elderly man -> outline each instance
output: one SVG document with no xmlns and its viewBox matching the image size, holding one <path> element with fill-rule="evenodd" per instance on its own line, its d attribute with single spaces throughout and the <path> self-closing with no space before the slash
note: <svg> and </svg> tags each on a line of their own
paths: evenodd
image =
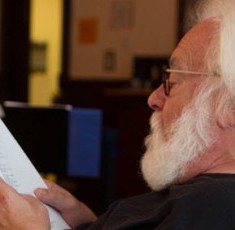
<svg viewBox="0 0 235 230">
<path fill-rule="evenodd" d="M 149 106 L 154 110 L 151 120 L 151 131 L 146 140 L 146 152 L 141 161 L 141 167 L 144 179 L 153 191 L 149 193 L 119 201 L 111 205 L 107 212 L 97 219 L 94 213 L 84 204 L 73 197 L 70 193 L 56 185 L 48 182 L 48 190 L 38 189 L 34 192 L 39 199 L 57 209 L 71 227 L 78 229 L 113 229 L 173 229 L 180 230 L 184 229 L 217 230 L 235 229 L 235 97 L 235 30 L 235 0 L 207 0 L 199 7 L 200 13 L 195 24 L 180 42 L 170 58 L 169 68 L 165 68 L 165 74 L 162 85 L 151 94 L 148 100 Z M 0 229 L 49 229 L 47 213 L 35 198 L 20 195 L 0 180 Z M 16 214 L 22 210 L 20 215 Z"/>
</svg>

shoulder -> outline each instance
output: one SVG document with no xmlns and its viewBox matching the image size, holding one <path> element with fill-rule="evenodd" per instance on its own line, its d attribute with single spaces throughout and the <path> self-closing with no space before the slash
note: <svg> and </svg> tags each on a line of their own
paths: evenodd
<svg viewBox="0 0 235 230">
<path fill-rule="evenodd" d="M 160 205 L 164 205 L 168 200 L 169 195 L 169 191 L 170 190 L 166 189 L 159 192 L 155 192 L 155 191 L 150 192 L 136 196 L 131 197 L 115 201 L 111 206 L 110 205 L 109 211 L 113 211 L 123 213 L 124 209 L 127 214 L 128 212 L 132 213 L 134 209 L 136 213 L 137 209 L 140 213 L 152 211 L 153 209 L 157 209 Z"/>
<path fill-rule="evenodd" d="M 178 185 L 174 186 L 171 190 L 170 195 L 174 203 L 180 202 L 182 206 L 185 201 L 188 204 L 192 204 L 193 206 L 201 208 L 207 204 L 212 206 L 217 207 L 226 203 L 230 206 L 235 209 L 235 174 L 206 174 L 193 179 L 187 183 L 183 185 Z"/>
<path fill-rule="evenodd" d="M 183 185 L 177 185 L 172 188 L 171 192 L 175 198 L 176 199 L 181 197 L 183 198 L 192 197 L 202 199 L 210 197 L 210 199 L 218 198 L 222 198 L 223 197 L 231 199 L 235 199 L 235 174 L 206 174 L 197 177 L 193 179 L 187 183 Z M 226 193 L 226 196 L 222 196 L 225 195 Z"/>
<path fill-rule="evenodd" d="M 211 175 L 207 174 L 194 179 L 188 183 L 184 185 L 174 187 L 171 192 L 172 200 L 172 219 L 175 224 L 187 226 L 195 226 L 189 228 L 192 229 L 235 229 L 235 175 L 227 175 L 223 174 L 219 175 Z"/>
</svg>

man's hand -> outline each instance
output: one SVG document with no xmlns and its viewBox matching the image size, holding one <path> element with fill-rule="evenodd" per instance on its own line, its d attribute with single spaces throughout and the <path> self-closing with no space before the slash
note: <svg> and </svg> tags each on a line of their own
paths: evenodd
<svg viewBox="0 0 235 230">
<path fill-rule="evenodd" d="M 0 177 L 0 229 L 9 230 L 15 229 L 20 230 L 50 230 L 50 223 L 48 214 L 47 210 L 35 197 L 28 195 L 24 195 L 20 194 L 15 190 L 4 182 L 5 181 Z"/>
<path fill-rule="evenodd" d="M 83 203 L 76 199 L 71 193 L 52 182 L 45 180 L 46 183 L 48 187 L 48 189 L 37 189 L 35 190 L 35 194 L 42 202 L 51 206 L 60 212 L 60 213 L 66 222 L 73 228 L 83 223 L 92 222 L 96 220 L 97 218 L 93 211 L 89 208 Z"/>
</svg>

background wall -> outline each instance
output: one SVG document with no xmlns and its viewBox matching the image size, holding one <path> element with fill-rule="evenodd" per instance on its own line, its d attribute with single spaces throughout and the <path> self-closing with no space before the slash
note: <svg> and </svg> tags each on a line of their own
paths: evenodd
<svg viewBox="0 0 235 230">
<path fill-rule="evenodd" d="M 56 95 L 59 93 L 59 86 L 58 82 L 61 66 L 61 58 L 62 18 L 62 8 L 63 10 L 62 0 L 31 0 L 31 4 L 30 33 L 30 38 L 31 42 L 38 43 L 45 43 L 47 47 L 46 52 L 46 72 L 35 72 L 30 74 L 29 79 L 29 103 L 36 105 L 47 105 L 51 104 L 54 97 Z"/>
<path fill-rule="evenodd" d="M 178 0 L 149 0 L 145 1 L 139 0 L 71 0 L 70 36 L 69 51 L 69 67 L 68 74 L 71 80 L 83 79 L 87 80 L 91 79 L 96 80 L 129 80 L 132 76 L 132 60 L 135 55 L 154 56 L 169 56 L 176 43 L 178 32 Z M 59 77 L 61 70 L 61 49 L 63 0 L 31 0 L 30 38 L 32 42 L 47 44 L 46 59 L 46 71 L 31 73 L 29 77 L 29 103 L 36 105 L 48 105 L 52 103 L 54 97 L 60 94 L 59 83 Z"/>
<path fill-rule="evenodd" d="M 71 16 L 70 21 L 71 29 L 69 49 L 70 54 L 69 77 L 72 79 L 106 79 L 110 80 L 115 79 L 130 79 L 132 72 L 132 58 L 136 55 L 159 56 L 168 56 L 176 44 L 178 28 L 178 0 L 148 0 L 146 1 L 140 0 L 71 0 Z"/>
</svg>

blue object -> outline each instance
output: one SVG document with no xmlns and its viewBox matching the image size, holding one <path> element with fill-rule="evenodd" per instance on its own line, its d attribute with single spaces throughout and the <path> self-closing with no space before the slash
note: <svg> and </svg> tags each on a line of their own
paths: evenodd
<svg viewBox="0 0 235 230">
<path fill-rule="evenodd" d="M 74 108 L 69 111 L 68 132 L 68 146 L 67 163 L 68 163 L 67 167 L 68 175 L 73 176 L 96 177 L 100 177 L 101 152 L 102 130 L 102 111 L 99 109 L 90 109 Z"/>
</svg>

